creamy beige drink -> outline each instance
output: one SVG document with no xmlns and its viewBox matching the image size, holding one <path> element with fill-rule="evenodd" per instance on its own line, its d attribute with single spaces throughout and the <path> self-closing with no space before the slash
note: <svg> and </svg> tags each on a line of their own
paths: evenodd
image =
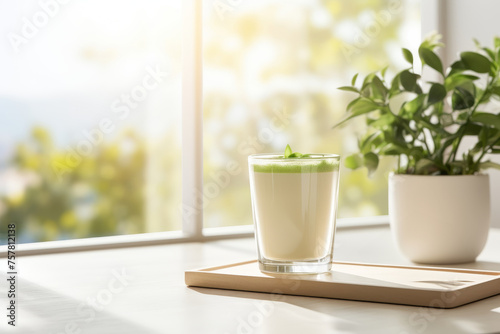
<svg viewBox="0 0 500 334">
<path fill-rule="evenodd" d="M 255 202 L 258 209 L 256 213 L 257 229 L 261 243 L 261 250 L 266 258 L 273 260 L 309 260 L 321 258 L 327 256 L 330 250 L 334 231 L 332 222 L 335 218 L 334 202 L 338 172 L 308 173 L 266 173 L 254 172 Z"/>
<path fill-rule="evenodd" d="M 279 159 L 279 157 L 257 160 L 250 158 L 250 179 L 255 227 L 261 265 L 271 264 L 289 266 L 301 262 L 303 267 L 304 263 L 322 264 L 331 262 L 335 226 L 338 180 L 338 157 L 327 160 L 321 155 L 312 155 L 311 158 L 291 159 Z M 286 268 L 278 271 L 289 272 L 310 272 L 306 269 L 296 270 Z"/>
</svg>

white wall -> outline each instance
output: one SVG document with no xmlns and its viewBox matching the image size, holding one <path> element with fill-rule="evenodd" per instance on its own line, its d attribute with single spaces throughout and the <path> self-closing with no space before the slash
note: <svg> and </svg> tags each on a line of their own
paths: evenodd
<svg viewBox="0 0 500 334">
<path fill-rule="evenodd" d="M 447 65 L 457 58 L 458 53 L 465 50 L 474 50 L 475 46 L 473 40 L 475 37 L 482 45 L 489 46 L 493 46 L 493 36 L 500 36 L 500 1 L 496 0 L 422 0 L 422 36 L 424 37 L 433 31 L 437 31 L 443 35 L 443 42 L 447 45 L 445 49 L 441 51 L 441 55 L 445 61 L 445 65 Z M 491 186 L 492 203 L 492 225 L 500 228 L 500 171 L 496 170 L 489 170 Z M 500 163 L 500 157 L 496 156 L 492 159 Z"/>
</svg>

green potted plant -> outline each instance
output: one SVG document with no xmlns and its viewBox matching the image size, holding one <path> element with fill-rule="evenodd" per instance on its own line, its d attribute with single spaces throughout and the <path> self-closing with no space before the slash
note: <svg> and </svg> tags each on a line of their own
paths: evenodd
<svg viewBox="0 0 500 334">
<path fill-rule="evenodd" d="M 490 218 L 489 176 L 481 171 L 490 168 L 500 169 L 500 165 L 489 160 L 489 155 L 500 153 L 500 112 L 486 112 L 489 104 L 500 97 L 500 38 L 494 38 L 494 48 L 483 47 L 476 42 L 478 50 L 462 52 L 457 60 L 445 69 L 435 49 L 442 46 L 437 35 L 433 35 L 423 41 L 418 50 L 423 69 L 427 67 L 436 73 L 439 79 L 434 81 L 426 81 L 415 71 L 413 54 L 407 49 L 401 49 L 409 67 L 396 74 L 389 80 L 386 76 L 386 69 L 367 75 L 362 81 L 355 74 L 350 85 L 338 89 L 355 93 L 357 97 L 348 104 L 346 117 L 334 126 L 339 126 L 359 116 L 366 117 L 367 133 L 359 139 L 359 152 L 345 158 L 344 165 L 353 169 L 365 166 L 372 173 L 377 167 L 381 156 L 395 156 L 398 164 L 389 178 L 389 215 L 393 234 L 402 253 L 415 262 L 438 264 L 460 263 L 474 261 L 484 247 L 488 234 Z"/>
</svg>

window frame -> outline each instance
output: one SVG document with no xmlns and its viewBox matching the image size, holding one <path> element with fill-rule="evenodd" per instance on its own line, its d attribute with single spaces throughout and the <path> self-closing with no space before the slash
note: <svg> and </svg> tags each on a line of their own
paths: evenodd
<svg viewBox="0 0 500 334">
<path fill-rule="evenodd" d="M 254 236 L 253 225 L 245 225 L 241 226 L 232 226 L 206 229 L 202 235 L 198 236 L 190 236 L 181 231 L 155 232 L 136 234 L 63 240 L 16 244 L 16 256 L 25 256 L 51 254 L 67 252 L 88 251 L 96 250 L 113 249 L 127 247 L 138 247 L 171 244 L 193 242 L 204 242 L 228 239 L 245 238 L 249 238 Z M 353 230 L 377 227 L 384 227 L 389 225 L 389 216 L 374 216 L 369 217 L 342 218 L 337 220 L 337 231 L 342 230 Z M 0 246 L 0 258 L 6 258 L 8 253 L 7 244 Z"/>
</svg>

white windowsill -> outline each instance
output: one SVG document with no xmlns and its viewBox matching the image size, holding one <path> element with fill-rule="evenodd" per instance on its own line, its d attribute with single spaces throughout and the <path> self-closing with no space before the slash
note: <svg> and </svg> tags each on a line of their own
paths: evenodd
<svg viewBox="0 0 500 334">
<path fill-rule="evenodd" d="M 204 235 L 199 237 L 188 237 L 184 235 L 182 231 L 156 232 L 148 233 L 77 239 L 29 243 L 16 245 L 16 253 L 18 256 L 25 255 L 36 255 L 77 251 L 107 249 L 126 247 L 131 247 L 188 242 L 200 242 L 234 238 L 253 237 L 253 225 L 240 226 L 209 228 L 204 229 Z M 338 219 L 337 226 L 338 229 L 352 229 L 388 225 L 389 221 L 388 216 L 375 216 L 373 217 L 349 218 Z M 0 246 L 0 258 L 7 257 L 7 246 Z"/>
</svg>

